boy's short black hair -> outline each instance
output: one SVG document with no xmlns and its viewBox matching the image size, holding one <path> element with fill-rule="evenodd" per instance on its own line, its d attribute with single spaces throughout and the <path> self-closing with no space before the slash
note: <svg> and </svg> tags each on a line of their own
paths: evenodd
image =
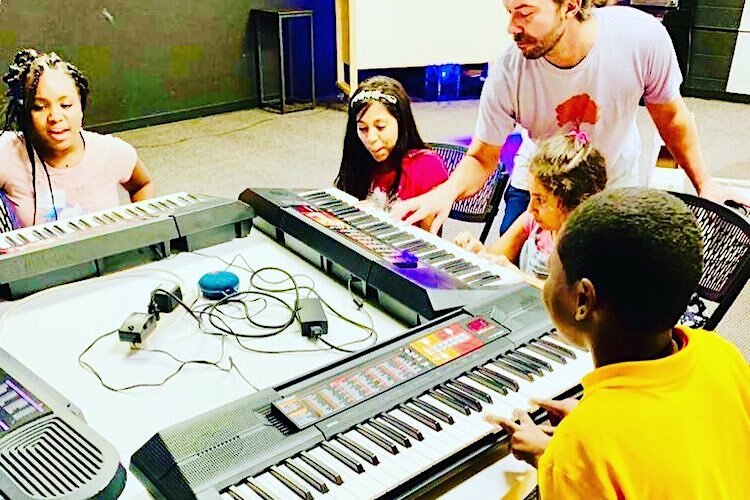
<svg viewBox="0 0 750 500">
<path fill-rule="evenodd" d="M 691 295 L 695 290 L 702 274 L 703 254 L 702 237 L 692 212 L 681 200 L 663 191 L 641 188 L 625 188 L 602 192 L 589 198 L 573 211 L 563 227 L 557 246 L 557 250 L 569 285 L 582 278 L 588 278 L 594 285 L 598 301 L 611 311 L 616 321 L 629 330 L 645 334 L 654 333 L 672 328 L 686 308 Z"/>
</svg>

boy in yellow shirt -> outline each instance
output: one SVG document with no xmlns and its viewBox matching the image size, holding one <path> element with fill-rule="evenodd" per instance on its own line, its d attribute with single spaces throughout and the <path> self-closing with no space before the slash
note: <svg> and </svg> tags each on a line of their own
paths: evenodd
<svg viewBox="0 0 750 500">
<path fill-rule="evenodd" d="M 585 391 L 581 401 L 540 401 L 540 405 L 562 420 L 555 429 L 537 426 L 524 412 L 516 411 L 516 421 L 488 416 L 510 434 L 513 454 L 537 467 L 540 493 L 543 500 L 576 498 L 597 499 L 750 499 L 750 368 L 734 346 L 714 333 L 675 326 L 702 274 L 702 239 L 691 212 L 680 200 L 664 192 L 633 187 L 601 193 L 584 202 L 567 220 L 549 262 L 550 276 L 544 288 L 545 303 L 561 335 L 574 344 L 590 350 L 596 369 L 581 380 Z"/>
</svg>

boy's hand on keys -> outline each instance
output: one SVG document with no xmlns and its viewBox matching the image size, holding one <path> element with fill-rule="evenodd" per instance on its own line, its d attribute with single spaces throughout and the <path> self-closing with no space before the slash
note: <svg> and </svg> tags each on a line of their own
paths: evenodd
<svg viewBox="0 0 750 500">
<path fill-rule="evenodd" d="M 521 410 L 517 409 L 513 411 L 513 416 L 517 421 L 492 415 L 488 415 L 485 417 L 488 422 L 500 426 L 509 434 L 510 438 L 511 452 L 518 459 L 524 461 L 537 468 L 538 459 L 542 455 L 551 439 L 551 435 L 554 431 L 554 427 L 550 426 L 535 424 L 529 415 Z"/>
<path fill-rule="evenodd" d="M 531 403 L 543 409 L 548 413 L 550 422 L 554 425 L 558 425 L 561 420 L 577 407 L 580 402 L 578 399 L 572 398 L 568 398 L 562 400 L 532 399 Z"/>
</svg>

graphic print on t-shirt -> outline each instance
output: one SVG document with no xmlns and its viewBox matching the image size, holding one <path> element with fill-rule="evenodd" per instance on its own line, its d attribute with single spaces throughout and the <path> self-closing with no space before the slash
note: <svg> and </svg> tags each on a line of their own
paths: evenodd
<svg viewBox="0 0 750 500">
<path fill-rule="evenodd" d="M 375 207 L 384 211 L 390 211 L 391 206 L 398 200 L 397 195 L 389 196 L 388 191 L 378 186 L 373 186 L 366 199 L 372 203 Z"/>
<path fill-rule="evenodd" d="M 373 203 L 374 206 L 385 211 L 389 211 L 392 205 L 399 200 L 399 193 L 400 189 L 395 193 L 391 194 L 389 193 L 395 181 L 396 175 L 396 171 L 390 171 L 383 174 L 377 175 L 374 177 L 368 192 L 367 200 Z"/>
<path fill-rule="evenodd" d="M 566 124 L 571 123 L 573 130 L 580 131 L 582 123 L 587 123 L 596 124 L 599 118 L 598 113 L 599 107 L 595 101 L 587 94 L 578 94 L 568 99 L 557 106 L 556 109 L 557 122 L 559 127 L 565 127 Z"/>
<path fill-rule="evenodd" d="M 36 223 L 44 223 L 67 218 L 79 216 L 85 214 L 86 210 L 79 204 L 68 201 L 66 191 L 58 189 L 53 189 L 54 199 L 54 207 L 49 191 L 46 192 L 42 191 L 37 194 L 39 213 Z"/>
</svg>

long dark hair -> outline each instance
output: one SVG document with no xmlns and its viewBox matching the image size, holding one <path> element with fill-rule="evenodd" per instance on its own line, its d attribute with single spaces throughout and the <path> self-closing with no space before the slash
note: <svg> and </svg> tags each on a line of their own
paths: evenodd
<svg viewBox="0 0 750 500">
<path fill-rule="evenodd" d="M 32 185 L 34 200 L 34 212 L 32 224 L 36 224 L 37 207 L 36 170 L 33 140 L 34 132 L 31 113 L 41 75 L 47 68 L 61 70 L 71 76 L 77 88 L 83 113 L 85 111 L 89 89 L 88 79 L 72 64 L 64 60 L 54 53 L 47 53 L 39 52 L 33 49 L 22 49 L 16 53 L 12 63 L 8 66 L 8 72 L 1 78 L 8 88 L 6 95 L 8 100 L 4 115 L 4 124 L 0 134 L 10 130 L 15 131 L 19 136 L 23 134 L 25 147 L 31 163 Z M 58 211 L 55 206 L 50 177 L 46 165 L 43 160 L 42 165 L 46 174 L 56 220 Z"/>
<path fill-rule="evenodd" d="M 396 170 L 396 177 L 388 193 L 389 200 L 397 194 L 401 178 L 402 170 L 401 164 L 404 156 L 410 149 L 426 149 L 425 144 L 419 134 L 411 109 L 411 102 L 402 85 L 394 79 L 383 76 L 374 76 L 362 82 L 351 97 L 348 109 L 348 118 L 345 135 L 340 169 L 335 182 L 336 187 L 360 199 L 367 198 L 375 167 L 377 163 L 358 136 L 357 123 L 358 118 L 374 102 L 381 102 L 398 123 L 398 139 L 388 159 Z"/>
</svg>

